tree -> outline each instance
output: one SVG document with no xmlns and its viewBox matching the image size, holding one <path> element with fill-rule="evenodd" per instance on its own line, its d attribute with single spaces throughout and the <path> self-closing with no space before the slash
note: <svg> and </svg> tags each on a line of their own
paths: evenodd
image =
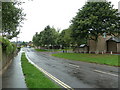
<svg viewBox="0 0 120 90">
<path fill-rule="evenodd" d="M 46 26 L 43 32 L 43 44 L 48 46 L 51 45 L 55 45 L 56 44 L 55 41 L 56 38 L 55 37 L 56 30 L 53 28 L 52 29 L 49 25 L 47 26 Z"/>
<path fill-rule="evenodd" d="M 44 30 L 39 33 L 40 34 L 36 33 L 33 37 L 33 42 L 35 46 L 45 46 L 49 47 L 50 44 L 52 46 L 57 45 L 57 41 L 58 35 L 59 34 L 55 29 L 53 26 L 52 29 L 49 25 L 47 26 L 46 26 Z"/>
<path fill-rule="evenodd" d="M 21 27 L 21 24 L 20 26 L 21 22 L 26 18 L 24 18 L 25 14 L 23 13 L 21 8 L 16 7 L 17 4 L 18 6 L 21 5 L 21 2 L 2 2 L 2 33 L 3 37 L 7 37 L 8 39 L 12 39 L 12 38 L 17 36 L 20 32 L 21 31 L 16 29 L 19 27 Z"/>
<path fill-rule="evenodd" d="M 69 47 L 72 41 L 72 38 L 70 37 L 71 33 L 71 30 L 69 29 L 66 29 L 62 30 L 62 31 L 59 35 L 58 42 L 60 46 L 61 44 L 63 48 L 68 47 Z"/>
<path fill-rule="evenodd" d="M 34 45 L 38 47 L 39 45 L 40 47 L 39 38 L 40 38 L 37 32 L 36 33 L 35 35 L 34 35 L 32 40 Z"/>
<path fill-rule="evenodd" d="M 76 16 L 75 16 L 71 22 L 72 22 L 71 26 L 70 27 L 72 31 L 72 34 L 71 35 L 74 40 L 76 40 L 76 44 L 77 42 L 86 43 L 83 41 L 88 41 L 86 40 L 91 39 L 97 41 L 98 37 L 99 36 L 104 34 L 102 33 L 106 33 L 108 35 L 119 35 L 120 33 L 120 29 L 119 31 L 120 25 L 120 16 L 119 18 L 120 12 L 119 14 L 117 9 L 113 9 L 113 5 L 111 5 L 111 2 L 88 2 L 81 8 L 83 9 L 79 9 L 79 11 Z"/>
</svg>

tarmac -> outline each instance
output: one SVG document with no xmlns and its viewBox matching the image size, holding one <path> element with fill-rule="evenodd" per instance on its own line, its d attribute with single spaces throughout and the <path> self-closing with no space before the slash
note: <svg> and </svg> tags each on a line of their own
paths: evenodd
<svg viewBox="0 0 120 90">
<path fill-rule="evenodd" d="M 27 88 L 24 77 L 22 70 L 21 63 L 21 52 L 22 54 L 21 50 L 15 58 L 14 58 L 12 62 L 8 68 L 4 73 L 2 76 L 2 89 L 7 89 L 10 88 L 8 89 L 22 88 Z"/>
</svg>

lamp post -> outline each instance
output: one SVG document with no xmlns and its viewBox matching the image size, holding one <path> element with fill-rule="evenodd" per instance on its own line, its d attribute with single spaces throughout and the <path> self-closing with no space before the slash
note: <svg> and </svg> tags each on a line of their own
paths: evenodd
<svg viewBox="0 0 120 90">
<path fill-rule="evenodd" d="M 18 38 L 20 37 L 16 37 L 16 48 L 18 45 Z"/>
<path fill-rule="evenodd" d="M 120 14 L 120 0 L 118 3 L 118 11 Z"/>
</svg>

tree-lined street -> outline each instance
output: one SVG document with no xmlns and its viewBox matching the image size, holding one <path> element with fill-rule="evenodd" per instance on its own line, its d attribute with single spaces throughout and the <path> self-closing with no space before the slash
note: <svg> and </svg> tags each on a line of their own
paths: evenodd
<svg viewBox="0 0 120 90">
<path fill-rule="evenodd" d="M 119 88 L 119 73 L 120 75 L 119 69 L 120 63 L 119 65 L 120 45 L 120 12 L 113 7 L 112 3 L 106 0 L 87 0 L 84 4 L 78 11 L 69 21 L 69 26 L 62 29 L 58 27 L 56 30 L 56 23 L 62 24 L 69 19 L 65 17 L 61 23 L 59 18 L 66 13 L 56 13 L 59 12 L 64 11 L 65 7 L 67 7 L 69 3 L 61 0 L 59 0 L 63 3 L 59 6 L 59 1 L 48 1 L 46 3 L 39 0 L 33 0 L 34 5 L 31 9 L 32 4 L 30 5 L 28 4 L 29 8 L 26 10 L 22 9 L 27 7 L 23 5 L 25 3 L 20 1 L 10 2 L 2 2 L 0 7 L 0 11 L 2 15 L 2 18 L 0 18 L 1 23 L 0 38 L 0 48 L 2 52 L 0 56 L 2 57 L 0 61 L 1 66 L 0 71 L 0 78 L 2 74 L 3 81 L 2 79 L 3 89 L 10 88 L 53 88 L 62 88 L 73 89 L 80 88 L 78 89 L 87 88 L 99 88 L 104 89 L 108 88 L 117 89 Z M 30 30 L 34 31 L 31 36 L 31 41 L 25 41 L 26 39 L 24 37 L 28 36 L 27 40 L 30 34 Z M 24 40 L 19 41 L 20 37 L 18 35 L 24 32 L 24 29 L 26 33 L 22 37 Z M 53 20 L 54 18 L 50 19 L 54 13 L 58 20 Z M 41 23 L 42 15 L 44 16 L 44 21 Z M 71 7 L 74 9 L 74 4 L 72 1 Z M 52 21 L 56 21 L 53 26 L 51 25 Z M 31 12 L 36 9 L 37 13 Z M 62 6 L 65 2 L 65 6 L 63 9 Z M 28 15 L 29 19 L 25 18 L 26 15 Z M 58 6 L 60 8 L 54 11 Z M 38 29 L 38 27 L 43 27 L 42 29 Z M 22 22 L 26 19 L 26 23 Z M 65 15 L 69 17 L 69 14 Z M 43 8 L 41 3 L 43 3 Z M 71 9 L 69 7 L 68 11 Z M 53 6 L 53 8 L 49 10 Z M 43 22 L 47 22 L 45 24 Z M 14 41 L 14 37 L 16 40 Z"/>
<path fill-rule="evenodd" d="M 34 49 L 26 48 L 21 49 L 26 53 L 29 59 L 37 65 L 44 69 L 44 70 L 48 72 L 60 80 L 73 88 L 118 88 L 118 67 L 114 67 L 110 66 L 102 65 L 95 64 L 82 62 L 78 61 L 73 61 L 61 59 L 50 56 L 50 53 L 52 52 L 36 52 Z"/>
</svg>

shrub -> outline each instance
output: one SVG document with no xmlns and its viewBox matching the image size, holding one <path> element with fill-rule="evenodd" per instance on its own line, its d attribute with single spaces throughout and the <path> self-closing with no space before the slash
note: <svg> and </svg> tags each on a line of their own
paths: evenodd
<svg viewBox="0 0 120 90">
<path fill-rule="evenodd" d="M 0 43 L 2 43 L 2 51 L 8 55 L 13 54 L 15 52 L 16 48 L 16 46 L 7 39 L 6 39 L 2 37 L 0 37 Z"/>
<path fill-rule="evenodd" d="M 18 51 L 20 51 L 21 47 L 17 47 Z"/>
</svg>

